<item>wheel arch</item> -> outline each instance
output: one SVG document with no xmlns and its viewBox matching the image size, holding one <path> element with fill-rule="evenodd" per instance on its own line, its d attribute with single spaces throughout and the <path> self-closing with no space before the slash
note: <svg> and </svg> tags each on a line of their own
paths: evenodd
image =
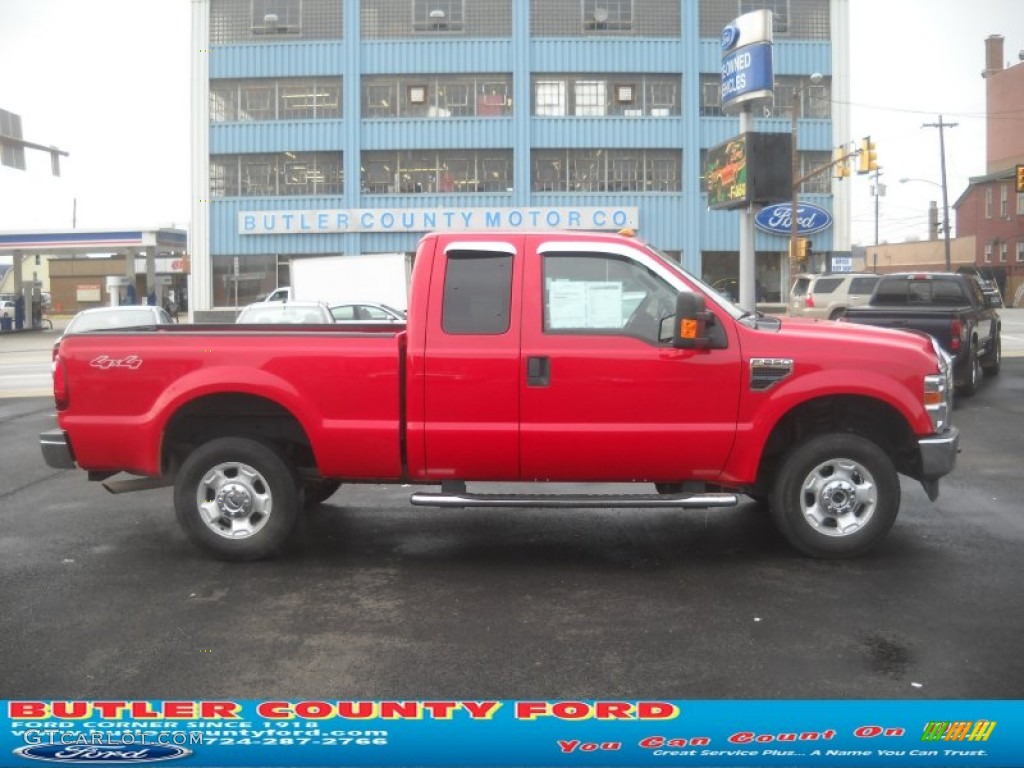
<svg viewBox="0 0 1024 768">
<path fill-rule="evenodd" d="M 758 467 L 756 486 L 760 492 L 771 487 L 776 469 L 783 458 L 793 446 L 819 435 L 833 433 L 857 434 L 875 443 L 888 455 L 899 473 L 918 478 L 921 472 L 920 455 L 915 434 L 901 412 L 892 405 L 871 397 L 859 395 L 829 395 L 802 402 L 792 408 L 776 422 L 764 446 Z"/>
<path fill-rule="evenodd" d="M 289 409 L 275 400 L 259 395 L 241 392 L 214 392 L 198 396 L 180 405 L 169 418 L 164 427 L 161 444 L 161 471 L 165 474 L 173 474 L 191 452 L 200 445 L 218 437 L 245 437 L 267 444 L 288 458 L 296 469 L 315 466 L 316 462 L 310 438 L 299 418 Z"/>
</svg>

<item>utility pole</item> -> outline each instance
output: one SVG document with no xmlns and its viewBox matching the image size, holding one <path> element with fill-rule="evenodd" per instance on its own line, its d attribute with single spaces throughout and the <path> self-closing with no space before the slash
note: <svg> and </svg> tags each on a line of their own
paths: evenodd
<svg viewBox="0 0 1024 768">
<path fill-rule="evenodd" d="M 941 165 L 941 181 L 943 200 L 943 223 L 945 268 L 947 272 L 951 271 L 950 234 L 949 223 L 948 197 L 944 140 L 944 129 L 957 127 L 958 123 L 949 123 L 943 121 L 942 115 L 938 115 L 938 123 L 923 124 L 922 127 L 934 127 L 939 129 Z"/>
</svg>

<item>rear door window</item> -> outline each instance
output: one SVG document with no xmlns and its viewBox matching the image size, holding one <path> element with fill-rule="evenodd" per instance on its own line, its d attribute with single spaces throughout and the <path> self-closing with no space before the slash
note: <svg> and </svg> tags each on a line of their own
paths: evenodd
<svg viewBox="0 0 1024 768">
<path fill-rule="evenodd" d="M 511 254 L 484 251 L 452 250 L 447 253 L 448 260 L 445 278 L 442 314 L 442 327 L 445 332 L 451 334 L 504 334 L 510 329 L 511 293 L 513 258 Z"/>
<path fill-rule="evenodd" d="M 830 277 L 828 278 L 821 278 L 816 281 L 812 290 L 814 294 L 829 294 L 835 291 L 838 286 L 842 283 L 843 277 Z"/>
<path fill-rule="evenodd" d="M 852 278 L 850 284 L 849 293 L 859 295 L 872 293 L 878 281 L 878 277 L 860 277 L 856 278 Z"/>
</svg>

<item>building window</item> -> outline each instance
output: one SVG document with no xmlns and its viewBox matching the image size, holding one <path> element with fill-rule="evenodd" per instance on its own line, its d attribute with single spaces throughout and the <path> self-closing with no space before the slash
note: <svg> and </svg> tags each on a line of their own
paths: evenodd
<svg viewBox="0 0 1024 768">
<path fill-rule="evenodd" d="M 773 34 L 787 35 L 789 28 L 789 0 L 740 0 L 738 14 L 742 15 L 757 10 L 770 10 L 773 15 Z"/>
<path fill-rule="evenodd" d="M 700 106 L 700 115 L 703 117 L 718 116 L 723 116 L 721 104 L 721 75 L 701 75 L 700 80 L 701 97 Z"/>
<path fill-rule="evenodd" d="M 1009 218 L 1009 190 L 1008 185 L 1000 185 L 1000 216 L 1003 218 Z"/>
<path fill-rule="evenodd" d="M 508 94 L 511 88 L 511 75 L 493 74 L 468 74 L 444 75 L 382 76 L 365 77 L 362 81 L 362 114 L 365 119 L 402 118 L 497 117 L 511 115 L 511 106 Z"/>
<path fill-rule="evenodd" d="M 360 17 L 360 37 L 364 40 L 427 38 L 444 38 L 449 35 L 483 38 L 511 38 L 513 4 L 507 0 L 361 0 L 358 4 Z M 331 0 L 339 7 L 347 4 L 339 0 Z"/>
<path fill-rule="evenodd" d="M 633 25 L 633 0 L 582 0 L 582 22 L 583 30 L 588 32 L 595 31 L 601 32 L 606 31 L 622 32 L 631 30 Z"/>
<path fill-rule="evenodd" d="M 653 116 L 676 116 L 680 114 L 680 76 L 665 74 L 631 74 L 622 73 L 606 75 L 586 74 L 546 74 L 535 76 L 532 83 L 533 102 L 532 113 L 537 116 L 558 117 L 571 116 L 621 116 L 630 117 Z"/>
<path fill-rule="evenodd" d="M 577 80 L 574 86 L 575 116 L 604 116 L 607 110 L 606 85 L 605 81 L 597 81 Z"/>
<path fill-rule="evenodd" d="M 368 151 L 363 153 L 361 166 L 361 189 L 366 194 L 436 194 L 495 192 L 508 192 L 512 187 L 512 173 L 511 152 L 506 150 L 420 150 L 416 151 Z"/>
<path fill-rule="evenodd" d="M 675 0 L 529 0 L 530 37 L 586 37 L 598 35 L 607 35 L 652 38 L 678 38 L 681 33 L 681 8 L 688 4 Z M 509 6 L 516 4 L 505 0 Z M 707 0 L 701 0 L 700 5 L 704 5 Z"/>
<path fill-rule="evenodd" d="M 564 81 L 544 80 L 539 80 L 534 82 L 534 107 L 533 114 L 540 116 L 566 116 L 566 85 Z"/>
<path fill-rule="evenodd" d="M 301 30 L 301 0 L 252 0 L 252 19 L 251 30 L 254 35 L 268 35 L 299 34 Z"/>
<path fill-rule="evenodd" d="M 770 116 L 792 119 L 794 110 L 798 119 L 829 119 L 831 115 L 831 78 L 826 78 L 820 83 L 811 83 L 808 77 L 803 76 L 795 77 L 780 77 L 776 79 L 774 91 L 775 97 Z"/>
<path fill-rule="evenodd" d="M 985 187 L 985 219 L 992 219 L 993 209 L 993 191 L 991 186 Z"/>
<path fill-rule="evenodd" d="M 1024 239 L 1018 239 L 1016 243 L 1016 261 L 1019 263 L 1024 263 Z"/>
<path fill-rule="evenodd" d="M 210 119 L 212 123 L 296 119 L 334 119 L 342 117 L 340 96 L 342 85 L 341 78 L 283 78 L 279 79 L 211 80 L 210 85 Z"/>
<path fill-rule="evenodd" d="M 249 197 L 317 195 L 335 195 L 344 193 L 342 154 L 337 152 L 285 152 L 277 154 L 212 155 L 210 159 L 210 192 L 212 197 Z"/>
<path fill-rule="evenodd" d="M 535 150 L 531 157 L 531 190 L 535 192 L 677 192 L 681 190 L 681 153 L 675 150 L 637 149 L 557 149 L 553 150 Z"/>
<path fill-rule="evenodd" d="M 464 32 L 464 15 L 463 0 L 413 0 L 413 29 L 417 32 Z"/>
<path fill-rule="evenodd" d="M 210 0 L 210 43 L 214 45 L 252 41 L 272 42 L 297 38 L 305 40 L 322 39 L 339 39 L 343 36 L 342 19 L 342 4 L 336 0 Z"/>
<path fill-rule="evenodd" d="M 805 177 L 813 171 L 827 166 L 832 160 L 831 154 L 828 152 L 798 151 L 799 161 L 800 178 Z M 809 177 L 801 184 L 800 189 L 801 193 L 816 194 L 831 194 L 831 174 L 827 172 L 822 172 Z"/>
<path fill-rule="evenodd" d="M 1008 247 L 1008 243 L 1004 241 L 999 244 L 1000 249 L 999 258 L 999 263 L 1005 264 L 1007 261 Z"/>
<path fill-rule="evenodd" d="M 830 0 L 702 0 L 699 4 L 699 33 L 702 38 L 718 38 L 723 28 L 739 15 L 755 10 L 768 9 L 774 12 L 774 34 L 792 39 L 797 38 L 828 40 L 831 33 Z"/>
<path fill-rule="evenodd" d="M 992 263 L 992 244 L 986 244 L 984 250 L 984 263 Z"/>
<path fill-rule="evenodd" d="M 1017 203 L 1016 208 L 1018 216 L 1024 216 L 1024 193 L 1017 193 L 1016 197 L 1017 199 Z"/>
<path fill-rule="evenodd" d="M 260 300 L 277 287 L 277 256 L 265 254 L 237 255 L 211 255 L 211 259 L 213 291 L 213 305 L 217 307 L 239 307 Z M 239 266 L 236 275 L 235 268 L 236 258 Z"/>
</svg>

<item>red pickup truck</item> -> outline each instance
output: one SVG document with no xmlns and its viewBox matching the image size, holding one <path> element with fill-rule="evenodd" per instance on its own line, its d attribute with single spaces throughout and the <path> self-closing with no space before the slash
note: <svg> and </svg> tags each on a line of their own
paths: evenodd
<svg viewBox="0 0 1024 768">
<path fill-rule="evenodd" d="M 223 559 L 256 559 L 279 552 L 306 506 L 321 501 L 346 482 L 389 482 L 441 487 L 412 493 L 413 505 L 472 507 L 717 507 L 735 505 L 741 492 L 764 502 L 781 532 L 796 548 L 815 557 L 845 557 L 863 553 L 884 538 L 901 506 L 897 472 L 920 480 L 931 499 L 937 496 L 939 478 L 954 468 L 960 433 L 951 425 L 952 383 L 948 356 L 924 334 L 745 313 L 653 248 L 630 235 L 577 232 L 464 232 L 428 234 L 420 241 L 414 264 L 406 326 L 251 326 L 179 325 L 74 335 L 62 341 L 53 369 L 59 428 L 40 435 L 43 456 L 53 468 L 80 467 L 115 492 L 173 484 L 175 511 L 187 535 L 201 548 Z M 630 495 L 487 494 L 466 491 L 471 481 L 653 482 Z"/>
</svg>

